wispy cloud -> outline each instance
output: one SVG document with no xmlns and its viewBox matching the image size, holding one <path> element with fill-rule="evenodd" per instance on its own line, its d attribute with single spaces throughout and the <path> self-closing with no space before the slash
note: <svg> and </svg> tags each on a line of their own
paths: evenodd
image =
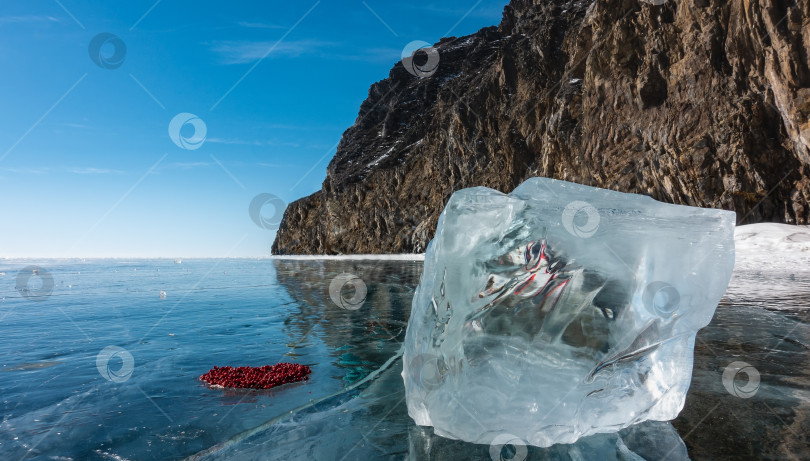
<svg viewBox="0 0 810 461">
<path fill-rule="evenodd" d="M 242 64 L 256 61 L 264 57 L 268 50 L 273 48 L 272 52 L 266 57 L 270 58 L 287 57 L 296 57 L 305 54 L 322 54 L 325 50 L 337 47 L 335 43 L 317 40 L 307 39 L 308 40 L 290 41 L 278 43 L 274 41 L 220 41 L 213 44 L 212 51 L 220 57 L 221 63 L 229 65 L 234 64 Z"/>
<path fill-rule="evenodd" d="M 4 171 L 15 174 L 31 174 L 40 175 L 47 174 L 49 170 L 48 168 L 21 167 L 0 167 L 0 171 Z"/>
<path fill-rule="evenodd" d="M 320 124 L 303 124 L 295 125 L 297 124 L 274 123 L 267 123 L 259 125 L 263 128 L 275 130 L 283 130 L 287 131 L 296 130 L 312 131 L 321 130 L 319 131 L 328 130 L 344 130 L 346 126 L 336 126 Z"/>
<path fill-rule="evenodd" d="M 356 44 L 348 45 L 332 42 L 316 40 L 303 40 L 292 42 L 282 42 L 276 46 L 266 58 L 291 58 L 305 56 L 341 61 L 388 62 L 392 64 L 399 60 L 402 50 L 388 47 L 372 47 L 367 44 Z M 212 44 L 211 49 L 218 56 L 220 64 L 228 65 L 249 63 L 254 62 L 262 58 L 268 50 L 277 43 L 273 41 L 222 41 Z"/>
<path fill-rule="evenodd" d="M 467 12 L 469 17 L 487 18 L 498 17 L 502 14 L 505 2 L 497 2 L 491 5 L 481 5 L 471 10 L 466 7 L 449 7 L 443 4 L 429 4 L 427 5 L 404 2 L 398 5 L 418 12 L 429 13 L 433 15 L 437 15 L 460 18 Z"/>
<path fill-rule="evenodd" d="M 85 167 L 58 167 L 54 168 L 42 167 L 0 167 L 0 171 L 4 171 L 15 174 L 25 174 L 42 175 L 52 173 L 67 173 L 87 175 L 123 174 L 125 172 L 120 170 L 107 168 Z"/>
<path fill-rule="evenodd" d="M 25 16 L 0 16 L 0 25 L 4 24 L 8 24 L 17 23 L 15 24 L 24 23 L 51 22 L 59 23 L 61 21 L 59 19 L 51 16 L 38 16 L 29 15 Z"/>
<path fill-rule="evenodd" d="M 300 147 L 300 144 L 292 142 L 282 142 L 271 140 L 246 140 L 234 138 L 207 138 L 206 142 L 229 145 L 246 145 L 262 147 L 280 146 L 293 147 Z"/>
<path fill-rule="evenodd" d="M 60 125 L 65 127 L 81 129 L 94 129 L 94 127 L 89 125 L 78 123 L 73 123 L 67 122 L 69 123 L 61 123 Z"/>
<path fill-rule="evenodd" d="M 174 169 L 189 170 L 199 168 L 204 168 L 212 166 L 214 164 L 211 162 L 173 162 L 163 166 L 162 169 Z"/>
<path fill-rule="evenodd" d="M 289 27 L 271 23 L 257 22 L 241 21 L 237 23 L 238 26 L 246 28 L 272 29 L 286 29 Z"/>
<path fill-rule="evenodd" d="M 73 167 L 68 169 L 68 171 L 75 174 L 89 175 L 110 174 L 123 174 L 123 171 L 114 169 L 101 168 L 87 167 Z"/>
</svg>

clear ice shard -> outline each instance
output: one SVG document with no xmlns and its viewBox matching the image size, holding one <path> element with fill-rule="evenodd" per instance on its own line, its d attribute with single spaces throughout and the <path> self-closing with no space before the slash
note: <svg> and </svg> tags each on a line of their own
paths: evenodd
<svg viewBox="0 0 810 461">
<path fill-rule="evenodd" d="M 691 379 L 695 333 L 709 323 L 730 279 L 734 263 L 734 212 L 666 204 L 645 196 L 606 190 L 545 178 L 530 178 L 508 195 L 482 186 L 454 192 L 439 220 L 436 235 L 428 247 L 422 277 L 414 297 L 405 342 L 403 373 L 409 414 L 419 426 L 432 426 L 440 436 L 488 445 L 506 435 L 540 447 L 572 442 L 590 434 L 615 432 L 644 420 L 669 421 L 681 411 Z"/>
</svg>

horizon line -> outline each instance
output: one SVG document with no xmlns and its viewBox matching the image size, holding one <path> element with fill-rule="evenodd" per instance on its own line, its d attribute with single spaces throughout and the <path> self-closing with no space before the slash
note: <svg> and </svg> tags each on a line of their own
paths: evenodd
<svg viewBox="0 0 810 461">
<path fill-rule="evenodd" d="M 297 259 L 301 260 L 316 259 L 380 259 L 403 260 L 424 260 L 425 253 L 393 253 L 391 254 L 352 254 L 330 255 L 275 255 L 253 256 L 200 256 L 180 257 L 158 256 L 77 256 L 53 257 L 6 257 L 0 256 L 0 261 L 27 260 L 164 260 L 173 261 L 211 259 L 246 259 L 257 260 L 266 259 L 270 260 L 277 259 Z"/>
</svg>

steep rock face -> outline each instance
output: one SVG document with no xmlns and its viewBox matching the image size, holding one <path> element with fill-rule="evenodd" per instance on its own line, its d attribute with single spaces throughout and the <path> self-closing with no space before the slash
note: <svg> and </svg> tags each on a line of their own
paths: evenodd
<svg viewBox="0 0 810 461">
<path fill-rule="evenodd" d="M 433 235 L 439 214 L 453 190 L 481 185 L 508 192 L 529 176 L 543 176 L 628 192 L 647 194 L 664 202 L 736 210 L 739 224 L 766 221 L 806 224 L 810 218 L 810 24 L 810 0 L 688 0 L 657 5 L 636 0 L 514 0 L 505 8 L 501 24 L 465 37 L 442 39 L 436 46 L 441 60 L 434 76 L 415 78 L 399 62 L 386 79 L 373 85 L 354 125 L 344 133 L 321 190 L 288 206 L 272 249 L 274 254 L 316 254 L 422 252 Z"/>
</svg>

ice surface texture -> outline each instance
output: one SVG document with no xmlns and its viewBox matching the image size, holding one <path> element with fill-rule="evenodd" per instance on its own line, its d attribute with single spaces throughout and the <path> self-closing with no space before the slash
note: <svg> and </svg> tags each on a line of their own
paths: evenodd
<svg viewBox="0 0 810 461">
<path fill-rule="evenodd" d="M 544 178 L 531 178 L 507 195 L 481 186 L 454 192 L 439 220 L 436 235 L 428 247 L 422 277 L 415 295 L 406 335 L 403 372 L 409 414 L 418 425 L 432 426 L 438 435 L 487 445 L 509 436 L 540 447 L 573 442 L 586 435 L 616 431 L 644 420 L 673 420 L 682 409 L 691 378 L 695 333 L 710 321 L 730 279 L 734 263 L 734 212 L 664 204 L 650 198 Z"/>
</svg>

